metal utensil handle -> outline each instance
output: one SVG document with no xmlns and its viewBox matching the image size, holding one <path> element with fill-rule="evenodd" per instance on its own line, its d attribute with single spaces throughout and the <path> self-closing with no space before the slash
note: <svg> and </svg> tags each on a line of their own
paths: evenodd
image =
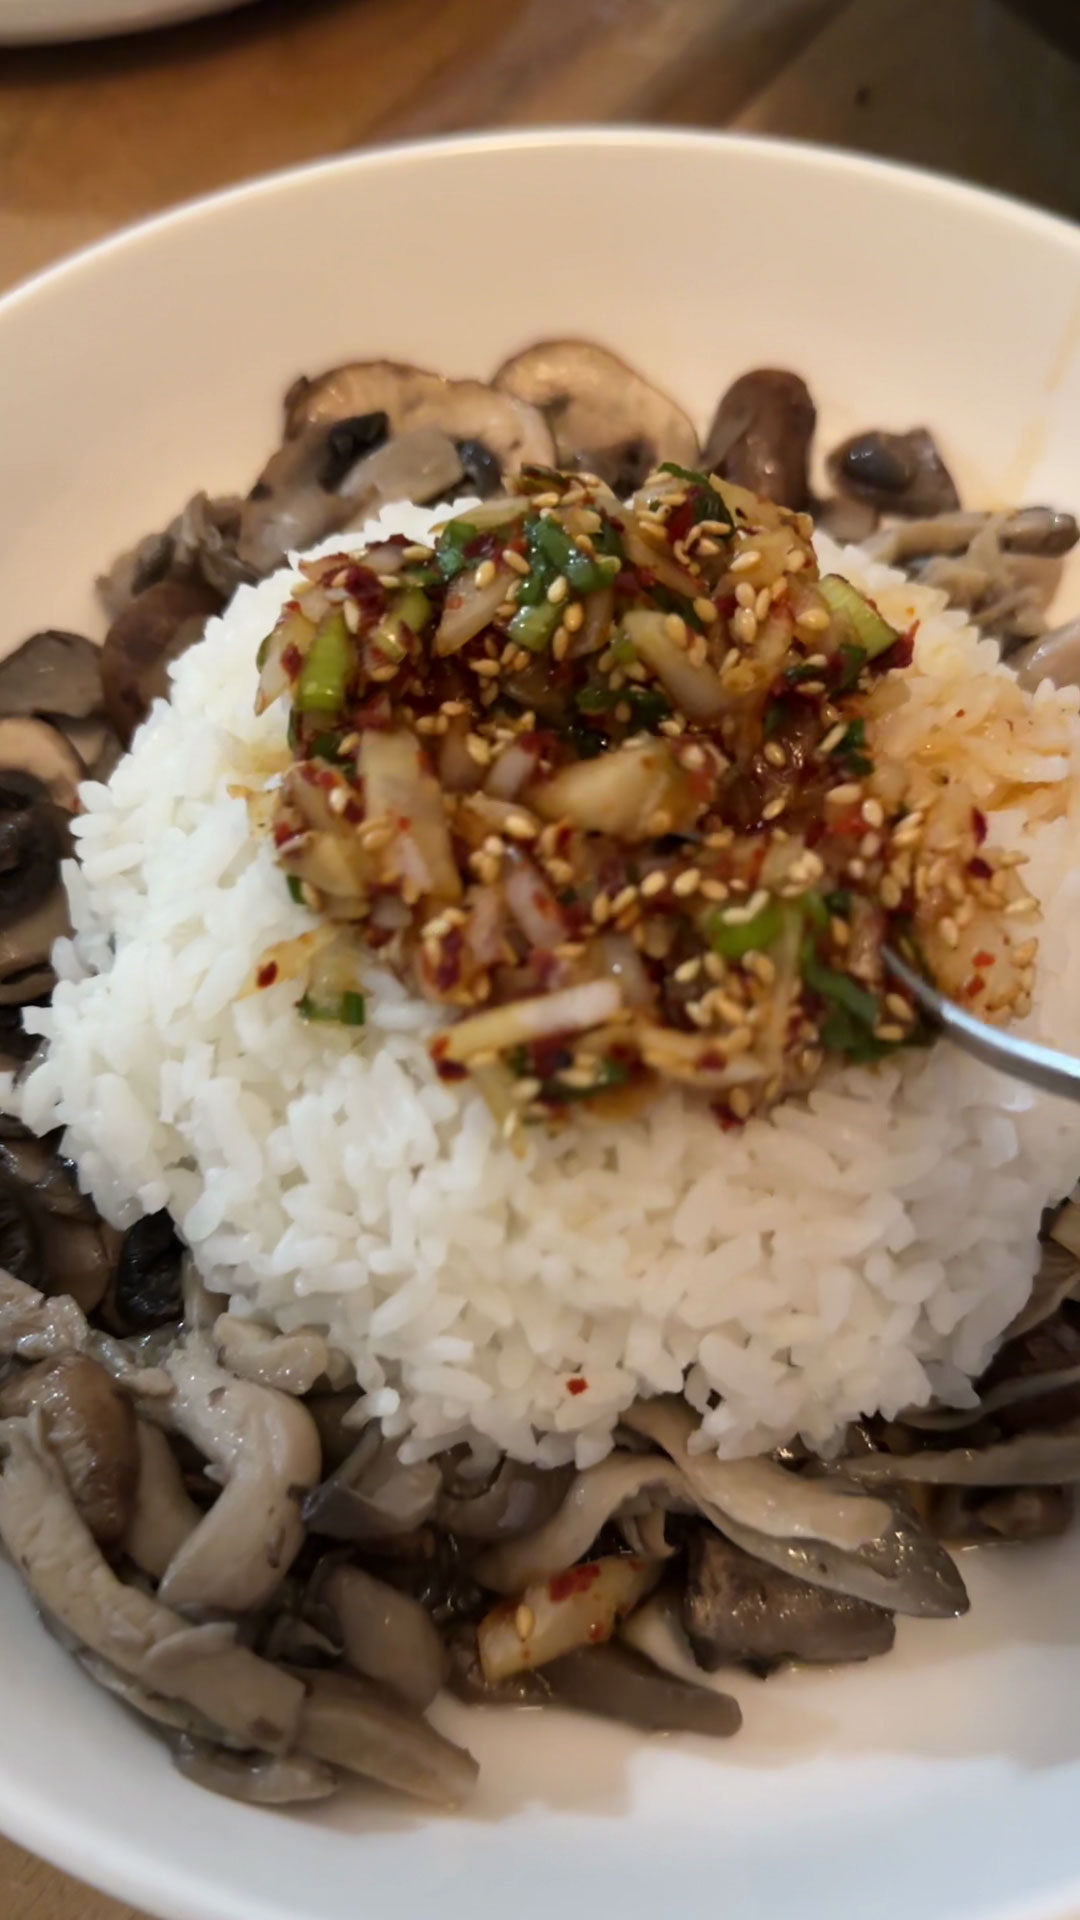
<svg viewBox="0 0 1080 1920">
<path fill-rule="evenodd" d="M 1003 1032 L 968 1014 L 930 985 L 889 947 L 882 954 L 887 968 L 910 992 L 922 1012 L 971 1056 L 1042 1091 L 1076 1101 L 1080 1100 L 1080 1059 L 1029 1040 Z"/>
</svg>

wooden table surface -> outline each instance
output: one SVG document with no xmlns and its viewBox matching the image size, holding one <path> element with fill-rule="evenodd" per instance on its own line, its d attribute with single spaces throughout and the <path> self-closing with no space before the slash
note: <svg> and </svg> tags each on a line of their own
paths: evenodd
<svg viewBox="0 0 1080 1920">
<path fill-rule="evenodd" d="M 629 120 L 778 132 L 862 148 L 959 173 L 1080 217 L 1080 70 L 998 0 L 263 0 L 243 12 L 168 32 L 75 48 L 0 50 L 0 289 L 135 217 L 254 174 L 377 141 L 501 124 Z M 141 1920 L 132 1910 L 84 1889 L 0 1838 L 0 1920 Z"/>
</svg>

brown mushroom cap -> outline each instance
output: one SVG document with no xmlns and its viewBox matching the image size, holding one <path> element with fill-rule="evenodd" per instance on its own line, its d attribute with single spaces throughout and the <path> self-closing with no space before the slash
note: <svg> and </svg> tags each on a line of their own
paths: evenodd
<svg viewBox="0 0 1080 1920">
<path fill-rule="evenodd" d="M 494 387 L 542 412 L 554 437 L 557 463 L 595 472 L 622 495 L 633 491 L 655 465 L 668 460 L 693 468 L 700 458 L 697 434 L 683 410 L 617 356 L 592 342 L 572 339 L 544 340 L 505 361 L 494 375 Z"/>
<path fill-rule="evenodd" d="M 100 1545 L 115 1545 L 123 1538 L 133 1512 L 139 1465 L 135 1415 L 131 1404 L 117 1390 L 102 1367 L 86 1355 L 72 1355 L 36 1364 L 7 1383 L 0 1393 L 0 1418 L 20 1417 L 36 1411 L 42 1419 L 44 1437 L 59 1459 L 79 1513 Z"/>
<path fill-rule="evenodd" d="M 169 695 L 168 666 L 202 635 L 207 619 L 222 608 L 222 596 L 197 579 L 164 579 L 137 595 L 112 623 L 102 651 L 102 681 L 105 706 L 111 723 L 125 746 L 148 713 L 155 698 Z"/>
</svg>

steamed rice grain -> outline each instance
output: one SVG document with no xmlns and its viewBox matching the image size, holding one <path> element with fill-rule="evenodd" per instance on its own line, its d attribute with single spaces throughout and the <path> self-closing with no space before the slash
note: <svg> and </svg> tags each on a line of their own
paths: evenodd
<svg viewBox="0 0 1080 1920">
<path fill-rule="evenodd" d="M 522 1152 L 506 1143 L 477 1092 L 438 1081 L 426 1047 L 439 1018 L 372 963 L 363 1035 L 303 1022 L 288 984 L 244 995 L 261 953 L 311 925 L 230 787 L 259 785 L 284 762 L 285 716 L 280 707 L 254 718 L 255 652 L 297 580 L 291 570 L 246 590 L 175 667 L 172 704 L 159 704 L 109 784 L 84 787 L 78 865 L 67 872 L 76 937 L 61 947 L 53 1006 L 26 1016 L 50 1049 L 12 1099 L 34 1129 L 62 1127 L 86 1188 L 114 1225 L 167 1206 L 211 1286 L 286 1329 L 315 1324 L 355 1369 L 362 1409 L 404 1439 L 408 1459 L 478 1435 L 522 1458 L 590 1464 L 606 1453 L 617 1416 L 637 1395 L 686 1389 L 710 1443 L 728 1454 L 758 1450 L 800 1433 L 819 1447 L 850 1417 L 960 1397 L 1030 1290 L 1041 1210 L 1072 1187 L 1080 1162 L 1080 1115 L 1008 1082 L 943 1045 L 876 1068 L 834 1066 L 812 1095 L 723 1135 L 706 1108 L 675 1092 L 617 1125 L 584 1117 L 560 1134 L 531 1133 Z M 898 628 L 921 620 L 909 701 L 891 720 L 890 752 L 961 762 L 995 839 L 1030 855 L 1024 878 L 1043 908 L 1033 1034 L 1080 1051 L 1080 873 L 1074 863 L 1080 784 L 1078 696 L 1043 687 L 1031 701 L 943 597 L 857 555 L 827 550 L 823 563 L 851 575 Z M 385 513 L 378 529 L 423 539 L 435 516 L 405 506 Z"/>
</svg>

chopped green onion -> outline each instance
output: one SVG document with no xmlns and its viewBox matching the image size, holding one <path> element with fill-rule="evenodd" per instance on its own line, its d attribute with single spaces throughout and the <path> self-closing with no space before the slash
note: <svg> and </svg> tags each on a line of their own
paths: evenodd
<svg viewBox="0 0 1080 1920">
<path fill-rule="evenodd" d="M 604 561 L 617 560 L 621 566 L 625 553 L 624 544 L 616 525 L 605 515 L 601 515 L 602 523 L 600 528 L 590 536 L 596 555 Z"/>
<path fill-rule="evenodd" d="M 402 637 L 402 629 L 408 629 L 412 634 L 419 635 L 429 623 L 433 612 L 431 601 L 419 587 L 412 584 L 394 598 L 383 617 L 372 632 L 371 642 L 390 662 L 399 662 L 406 657 L 407 648 Z"/>
<path fill-rule="evenodd" d="M 585 687 L 577 694 L 575 704 L 582 713 L 605 713 L 611 711 L 619 702 L 620 694 L 605 684 L 594 684 Z"/>
<path fill-rule="evenodd" d="M 657 726 L 661 720 L 671 717 L 672 709 L 670 703 L 663 694 L 656 691 L 631 686 L 625 689 L 622 695 L 630 706 L 635 719 L 641 727 L 649 728 Z"/>
<path fill-rule="evenodd" d="M 509 638 L 528 651 L 538 653 L 545 652 L 561 618 L 561 608 L 545 601 L 539 604 L 526 604 L 520 607 L 511 620 L 507 630 Z"/>
<path fill-rule="evenodd" d="M 827 1052 L 842 1054 L 857 1065 L 879 1060 L 903 1043 L 881 1041 L 870 1029 L 860 1024 L 843 1008 L 833 1007 L 820 1027 L 821 1044 Z"/>
<path fill-rule="evenodd" d="M 261 671 L 267 660 L 271 643 L 272 635 L 267 635 L 261 643 L 258 649 L 256 657 L 256 662 L 257 668 Z"/>
<path fill-rule="evenodd" d="M 825 896 L 825 904 L 830 915 L 845 918 L 849 916 L 852 908 L 853 897 L 849 890 L 839 889 L 831 892 Z"/>
<path fill-rule="evenodd" d="M 734 520 L 730 509 L 708 474 L 685 468 L 673 462 L 664 462 L 659 469 L 691 484 L 696 492 L 696 497 L 692 496 L 696 522 L 708 519 L 725 525 L 729 532 L 734 532 Z"/>
<path fill-rule="evenodd" d="M 636 648 L 629 636 L 624 633 L 620 633 L 613 642 L 611 650 L 613 663 L 621 667 L 626 667 L 637 663 L 638 657 Z"/>
<path fill-rule="evenodd" d="M 811 891 L 799 897 L 794 903 L 804 919 L 822 933 L 828 933 L 830 916 L 827 903 L 820 894 Z"/>
<path fill-rule="evenodd" d="M 896 644 L 900 636 L 870 603 L 849 581 L 838 575 L 826 575 L 817 582 L 818 589 L 825 600 L 831 614 L 849 631 L 858 647 L 872 660 Z"/>
<path fill-rule="evenodd" d="M 443 581 L 448 582 L 457 577 L 469 563 L 463 550 L 479 535 L 476 526 L 465 520 L 452 522 L 444 528 L 438 538 L 435 556 L 435 564 Z"/>
<path fill-rule="evenodd" d="M 294 903 L 302 906 L 306 904 L 304 896 L 302 881 L 295 875 L 289 875 L 286 880 L 289 893 Z"/>
<path fill-rule="evenodd" d="M 342 755 L 340 749 L 341 735 L 334 732 L 325 732 L 315 736 L 308 749 L 308 757 L 336 763 L 348 759 L 348 755 Z"/>
<path fill-rule="evenodd" d="M 574 590 L 584 595 L 597 591 L 607 584 L 607 574 L 592 557 L 583 552 L 555 520 L 536 517 L 526 522 L 526 533 L 530 547 L 535 553 L 542 554 L 551 562 L 557 572 L 565 576 Z"/>
<path fill-rule="evenodd" d="M 350 676 L 355 662 L 353 643 L 341 611 L 335 610 L 325 616 L 317 628 L 309 651 L 302 666 L 296 689 L 295 706 L 299 713 L 338 713 L 344 705 Z"/>
<path fill-rule="evenodd" d="M 785 907 L 778 900 L 770 899 L 750 920 L 732 921 L 723 908 L 710 912 L 704 922 L 705 934 L 714 952 L 729 960 L 739 960 L 752 951 L 765 951 L 779 939 L 787 922 Z"/>
<path fill-rule="evenodd" d="M 838 650 L 839 657 L 844 663 L 844 670 L 841 676 L 834 684 L 833 691 L 837 694 L 845 694 L 854 690 L 869 656 L 865 647 L 842 642 Z"/>
<path fill-rule="evenodd" d="M 702 634 L 706 631 L 705 623 L 695 611 L 693 603 L 689 598 L 655 582 L 648 590 L 651 598 L 660 609 L 666 612 L 679 614 L 691 628 Z"/>
<path fill-rule="evenodd" d="M 298 1004 L 298 1010 L 304 1018 L 312 1021 L 342 1024 L 353 1028 L 365 1025 L 366 1009 L 364 994 L 353 991 L 345 991 L 334 1001 L 318 1002 L 309 994 L 305 994 Z"/>
<path fill-rule="evenodd" d="M 804 983 L 821 998 L 840 1008 L 864 1027 L 872 1030 L 878 1018 L 878 1003 L 876 997 L 849 975 L 828 966 L 819 957 L 811 944 L 807 942 L 802 953 L 801 970 Z"/>
</svg>

